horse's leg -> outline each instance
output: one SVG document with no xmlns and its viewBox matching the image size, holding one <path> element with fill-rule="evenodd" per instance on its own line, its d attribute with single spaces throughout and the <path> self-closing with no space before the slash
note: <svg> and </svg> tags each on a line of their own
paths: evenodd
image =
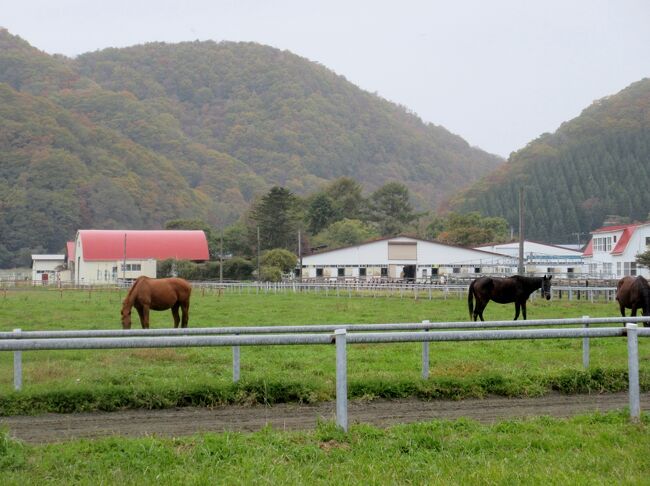
<svg viewBox="0 0 650 486">
<path fill-rule="evenodd" d="M 141 327 L 144 328 L 146 327 L 146 321 L 143 307 L 139 306 L 137 307 L 136 307 L 139 317 L 141 323 Z"/>
<path fill-rule="evenodd" d="M 620 304 L 620 312 L 622 317 L 625 317 L 625 309 L 624 305 Z"/>
<path fill-rule="evenodd" d="M 477 298 L 476 302 L 476 306 L 474 312 L 474 321 L 476 321 L 478 316 L 482 322 L 483 320 L 484 322 L 483 313 L 484 310 L 487 305 L 487 301 L 484 302 L 482 299 Z"/>
<path fill-rule="evenodd" d="M 178 303 L 177 303 L 171 308 L 174 322 L 174 328 L 178 328 L 180 322 L 179 311 L 180 304 Z"/>
<path fill-rule="evenodd" d="M 149 313 L 150 309 L 149 306 L 144 305 L 142 310 L 143 316 L 143 328 L 148 329 L 149 327 Z"/>
<path fill-rule="evenodd" d="M 189 313 L 189 302 L 185 304 L 184 303 L 181 307 L 182 313 L 182 322 L 181 326 L 184 328 L 188 327 Z"/>
<path fill-rule="evenodd" d="M 521 308 L 524 321 L 525 320 L 527 319 L 526 308 L 526 301 L 525 301 L 521 304 Z"/>
<path fill-rule="evenodd" d="M 521 307 L 519 302 L 515 302 L 515 313 L 514 320 L 517 320 L 520 314 Z"/>
</svg>

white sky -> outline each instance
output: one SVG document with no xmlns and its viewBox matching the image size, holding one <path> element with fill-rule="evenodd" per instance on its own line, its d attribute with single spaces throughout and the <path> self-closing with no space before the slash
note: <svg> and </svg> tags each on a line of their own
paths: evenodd
<svg viewBox="0 0 650 486">
<path fill-rule="evenodd" d="M 426 121 L 443 126 L 484 150 L 505 156 L 545 132 L 555 131 L 562 122 L 575 117 L 594 100 L 617 92 L 634 82 L 650 75 L 650 0 L 428 0 L 343 0 L 210 0 L 0 0 L 0 25 L 43 51 L 71 56 L 108 47 L 121 47 L 153 41 L 223 40 L 252 41 L 291 51 L 328 67 L 360 87 L 407 107 Z"/>
</svg>

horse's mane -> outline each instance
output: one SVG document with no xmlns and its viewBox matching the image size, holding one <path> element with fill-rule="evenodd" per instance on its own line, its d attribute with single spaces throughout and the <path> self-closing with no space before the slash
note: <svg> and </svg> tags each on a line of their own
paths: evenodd
<svg viewBox="0 0 650 486">
<path fill-rule="evenodd" d="M 133 295 L 135 290 L 139 283 L 149 277 L 143 276 L 139 276 L 135 281 L 129 290 L 123 302 L 123 309 L 126 305 L 130 304 L 133 305 Z"/>
</svg>

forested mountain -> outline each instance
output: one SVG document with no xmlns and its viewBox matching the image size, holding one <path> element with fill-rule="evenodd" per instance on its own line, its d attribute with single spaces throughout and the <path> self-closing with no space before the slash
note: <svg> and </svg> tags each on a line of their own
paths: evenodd
<svg viewBox="0 0 650 486">
<path fill-rule="evenodd" d="M 59 252 L 78 227 L 156 228 L 169 219 L 190 218 L 221 226 L 235 221 L 255 197 L 277 184 L 303 195 L 338 177 L 347 176 L 359 181 L 368 193 L 393 180 L 408 185 L 417 208 L 430 210 L 455 191 L 498 166 L 502 160 L 471 146 L 442 127 L 426 124 L 405 109 L 364 91 L 322 66 L 288 52 L 252 43 L 191 42 L 173 45 L 160 43 L 88 53 L 75 59 L 45 54 L 0 28 L 0 266 L 16 264 L 32 251 Z"/>
<path fill-rule="evenodd" d="M 576 242 L 576 233 L 584 234 L 601 226 L 608 215 L 619 215 L 632 221 L 645 221 L 649 219 L 650 202 L 650 79 L 644 79 L 631 85 L 617 94 L 596 101 L 576 118 L 561 125 L 555 133 L 543 135 L 512 155 L 506 164 L 452 199 L 449 206 L 456 211 L 477 210 L 488 216 L 498 216 L 506 218 L 514 228 L 518 228 L 518 208 L 519 188 L 524 187 L 526 237 L 547 242 Z"/>
</svg>

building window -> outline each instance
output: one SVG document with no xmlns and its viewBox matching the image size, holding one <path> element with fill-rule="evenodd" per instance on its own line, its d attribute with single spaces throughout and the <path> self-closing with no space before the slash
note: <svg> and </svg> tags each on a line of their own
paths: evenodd
<svg viewBox="0 0 650 486">
<path fill-rule="evenodd" d="M 649 246 L 650 246 L 650 237 L 646 237 L 645 239 L 645 243 L 646 247 Z"/>
<path fill-rule="evenodd" d="M 345 269 L 343 268 L 338 268 L 337 270 L 337 274 L 340 278 L 341 277 L 345 276 Z"/>
<path fill-rule="evenodd" d="M 426 267 L 425 269 L 422 269 L 422 277 L 425 278 L 429 275 L 428 274 Z"/>
<path fill-rule="evenodd" d="M 457 274 L 461 273 L 460 272 L 460 267 L 454 267 L 452 271 L 452 273 Z"/>
<path fill-rule="evenodd" d="M 481 271 L 480 267 L 475 267 L 474 269 L 474 273 L 480 273 Z"/>
<path fill-rule="evenodd" d="M 612 237 L 599 237 L 594 239 L 594 246 L 593 244 L 594 251 L 608 252 L 611 251 L 612 245 Z"/>
<path fill-rule="evenodd" d="M 359 276 L 361 277 L 365 277 L 367 269 L 365 267 L 363 268 L 359 268 Z"/>
<path fill-rule="evenodd" d="M 623 265 L 623 269 L 624 275 L 629 275 L 634 276 L 637 274 L 636 269 L 636 262 L 624 262 Z"/>
<path fill-rule="evenodd" d="M 123 263 L 121 266 L 121 270 L 124 271 L 141 271 L 141 264 L 126 264 L 126 267 Z"/>
<path fill-rule="evenodd" d="M 567 267 L 567 274 L 573 274 L 574 272 L 574 268 L 569 267 L 568 269 Z"/>
<path fill-rule="evenodd" d="M 381 270 L 381 276 L 383 277 L 387 277 L 388 275 L 388 268 L 386 267 L 382 267 Z"/>
<path fill-rule="evenodd" d="M 323 275 L 323 268 L 317 268 L 316 271 L 316 277 L 322 277 Z"/>
<path fill-rule="evenodd" d="M 438 275 L 439 273 L 439 269 L 437 268 L 432 268 L 432 276 L 434 275 Z"/>
</svg>

